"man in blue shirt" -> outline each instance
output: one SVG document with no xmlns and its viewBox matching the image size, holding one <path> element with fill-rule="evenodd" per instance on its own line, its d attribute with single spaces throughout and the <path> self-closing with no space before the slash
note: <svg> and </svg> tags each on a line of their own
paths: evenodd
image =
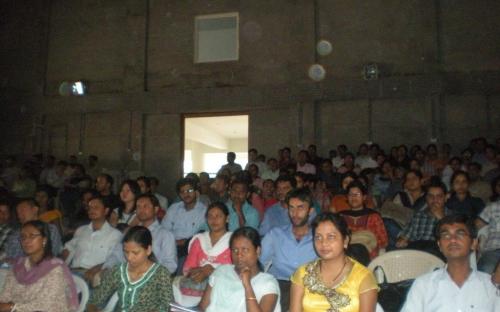
<svg viewBox="0 0 500 312">
<path fill-rule="evenodd" d="M 290 277 L 299 266 L 313 260 L 317 257 L 314 248 L 312 233 L 308 221 L 313 212 L 313 199 L 309 189 L 297 189 L 288 193 L 286 200 L 288 208 L 288 217 L 291 224 L 272 228 L 264 237 L 262 241 L 262 253 L 259 260 L 267 267 L 270 265 L 268 272 L 274 276 L 279 282 L 281 296 L 280 301 L 282 311 L 288 311 L 290 298 Z"/>
<path fill-rule="evenodd" d="M 183 257 L 187 255 L 188 244 L 190 239 L 196 234 L 205 223 L 206 206 L 197 199 L 196 184 L 194 180 L 187 178 L 181 178 L 176 185 L 176 189 L 181 201 L 173 204 L 168 208 L 166 215 L 161 224 L 166 230 L 173 233 L 176 241 L 177 249 L 177 253 L 179 257 Z"/>
<path fill-rule="evenodd" d="M 249 194 L 248 189 L 248 185 L 245 181 L 241 180 L 236 180 L 231 184 L 230 197 L 230 201 L 226 202 L 229 210 L 229 231 L 234 231 L 240 227 L 245 226 L 249 226 L 257 229 L 259 225 L 259 215 L 257 210 L 252 206 L 248 203 L 247 199 Z"/>
<path fill-rule="evenodd" d="M 279 202 L 275 204 L 267 209 L 264 215 L 263 220 L 259 228 L 259 232 L 262 237 L 273 228 L 279 226 L 290 225 L 290 220 L 288 216 L 288 211 L 286 203 L 286 197 L 288 193 L 296 187 L 296 182 L 295 178 L 287 176 L 280 176 L 275 182 L 276 187 L 276 191 Z"/>
</svg>

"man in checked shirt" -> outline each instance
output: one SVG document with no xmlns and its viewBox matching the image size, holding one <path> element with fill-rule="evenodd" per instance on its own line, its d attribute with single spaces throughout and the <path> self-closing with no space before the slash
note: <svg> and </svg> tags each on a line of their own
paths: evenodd
<svg viewBox="0 0 500 312">
<path fill-rule="evenodd" d="M 408 248 L 426 251 L 442 257 L 434 237 L 434 233 L 435 227 L 439 220 L 445 216 L 451 214 L 445 206 L 447 192 L 446 187 L 441 181 L 432 181 L 428 188 L 426 196 L 426 205 L 414 214 L 410 221 L 399 234 L 396 244 L 396 248 Z"/>
</svg>

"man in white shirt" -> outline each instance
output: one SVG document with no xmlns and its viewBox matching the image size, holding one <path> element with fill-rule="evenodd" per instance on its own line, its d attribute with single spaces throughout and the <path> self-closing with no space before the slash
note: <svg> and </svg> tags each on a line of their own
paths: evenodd
<svg viewBox="0 0 500 312">
<path fill-rule="evenodd" d="M 114 248 L 119 242 L 121 238 L 121 232 L 112 227 L 106 220 L 109 208 L 103 197 L 94 197 L 89 201 L 88 210 L 88 216 L 92 223 L 79 227 L 70 241 L 65 244 L 62 256 L 65 260 L 70 259 L 70 267 L 73 269 L 83 270 L 87 279 L 91 277 L 92 272 L 86 273 L 89 269 L 97 265 L 104 263 L 106 259 Z"/>
<path fill-rule="evenodd" d="M 427 312 L 436 311 L 442 312 L 471 311 L 500 311 L 500 296 L 496 295 L 496 290 L 489 275 L 471 268 L 470 263 L 470 252 L 476 248 L 477 242 L 473 221 L 462 215 L 453 215 L 442 218 L 437 225 L 435 232 L 439 247 L 447 260 L 447 265 L 443 268 L 426 274 L 417 278 L 413 284 L 407 296 L 402 312 L 423 311 Z"/>
<path fill-rule="evenodd" d="M 297 160 L 297 164 L 296 171 L 298 172 L 302 172 L 308 174 L 316 174 L 316 167 L 312 164 L 308 162 L 308 157 L 309 159 L 308 153 L 306 150 L 302 150 L 298 153 Z"/>
<path fill-rule="evenodd" d="M 167 210 L 168 206 L 168 199 L 164 196 L 157 192 L 160 183 L 157 177 L 149 177 L 150 181 L 151 193 L 158 199 L 160 207 L 165 211 Z"/>
</svg>

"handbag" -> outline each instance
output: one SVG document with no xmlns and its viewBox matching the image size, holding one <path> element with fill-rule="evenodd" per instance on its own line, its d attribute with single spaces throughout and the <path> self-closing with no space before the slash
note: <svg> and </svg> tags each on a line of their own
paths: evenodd
<svg viewBox="0 0 500 312">
<path fill-rule="evenodd" d="M 383 307 L 384 311 L 389 312 L 399 312 L 401 309 L 406 299 L 407 294 L 414 280 L 415 279 L 410 279 L 392 283 L 387 282 L 387 279 L 384 271 L 382 267 L 377 266 L 374 271 L 378 280 L 382 275 L 382 282 L 379 281 L 379 285 L 380 289 L 378 296 L 378 303 Z"/>
</svg>

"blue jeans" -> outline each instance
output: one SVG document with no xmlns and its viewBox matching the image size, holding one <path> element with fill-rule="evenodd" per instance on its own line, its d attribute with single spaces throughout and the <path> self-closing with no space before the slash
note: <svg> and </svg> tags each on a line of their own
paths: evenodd
<svg viewBox="0 0 500 312">
<path fill-rule="evenodd" d="M 478 262 L 478 270 L 486 273 L 491 274 L 493 271 L 498 261 L 500 261 L 500 249 L 496 249 L 498 250 L 485 251 L 487 252 L 482 253 L 481 257 Z"/>
</svg>

